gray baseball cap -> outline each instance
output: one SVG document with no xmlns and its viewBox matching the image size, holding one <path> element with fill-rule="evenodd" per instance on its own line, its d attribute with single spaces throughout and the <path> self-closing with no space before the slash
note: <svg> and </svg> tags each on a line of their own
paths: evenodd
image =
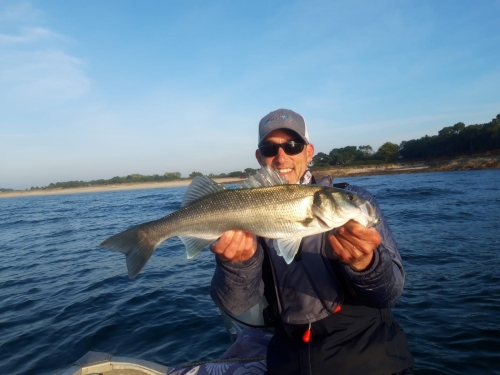
<svg viewBox="0 0 500 375">
<path fill-rule="evenodd" d="M 269 113 L 269 114 L 262 118 L 259 124 L 259 145 L 263 142 L 269 133 L 278 129 L 286 129 L 291 130 L 297 134 L 306 144 L 310 144 L 308 133 L 307 126 L 303 117 L 299 114 L 293 111 L 286 109 L 279 109 Z"/>
</svg>

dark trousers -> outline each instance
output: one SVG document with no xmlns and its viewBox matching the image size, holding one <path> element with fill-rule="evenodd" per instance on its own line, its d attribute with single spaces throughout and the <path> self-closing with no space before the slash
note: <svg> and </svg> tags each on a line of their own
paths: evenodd
<svg viewBox="0 0 500 375">
<path fill-rule="evenodd" d="M 310 375 L 377 375 L 412 374 L 413 359 L 409 350 L 405 333 L 395 321 L 389 309 L 376 309 L 363 306 L 351 306 L 343 305 L 341 311 L 313 324 L 311 328 L 312 334 L 310 343 L 302 342 L 302 336 L 308 326 L 300 326 L 281 323 L 277 326 L 276 332 L 269 345 L 267 355 L 267 374 Z"/>
</svg>

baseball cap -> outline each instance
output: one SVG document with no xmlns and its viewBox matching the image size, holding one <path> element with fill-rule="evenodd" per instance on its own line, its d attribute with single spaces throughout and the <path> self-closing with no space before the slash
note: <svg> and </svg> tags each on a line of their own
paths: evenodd
<svg viewBox="0 0 500 375">
<path fill-rule="evenodd" d="M 259 146 L 264 140 L 268 134 L 277 129 L 287 129 L 296 133 L 306 144 L 310 144 L 308 133 L 307 126 L 303 117 L 299 114 L 293 111 L 286 109 L 278 109 L 270 113 L 262 118 L 259 124 Z"/>
</svg>

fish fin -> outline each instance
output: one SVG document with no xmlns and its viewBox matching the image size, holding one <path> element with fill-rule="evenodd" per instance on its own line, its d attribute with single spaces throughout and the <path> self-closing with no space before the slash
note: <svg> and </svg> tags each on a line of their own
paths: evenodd
<svg viewBox="0 0 500 375">
<path fill-rule="evenodd" d="M 183 198 L 181 205 L 182 208 L 205 196 L 228 189 L 221 184 L 220 184 L 205 176 L 196 176 L 193 180 L 189 186 Z"/>
<path fill-rule="evenodd" d="M 155 243 L 149 240 L 145 231 L 143 225 L 139 225 L 113 236 L 108 238 L 100 244 L 101 247 L 125 254 L 128 273 L 130 278 L 134 278 L 137 276 L 154 252 L 159 243 Z"/>
<path fill-rule="evenodd" d="M 290 264 L 293 260 L 299 249 L 302 238 L 300 237 L 293 237 L 295 238 L 283 239 L 275 239 L 274 244 L 279 256 L 282 256 L 287 264 Z"/>
<path fill-rule="evenodd" d="M 195 237 L 185 236 L 180 236 L 179 238 L 185 244 L 188 259 L 190 259 L 197 255 L 201 250 L 209 245 L 218 238 L 208 239 L 204 239 Z"/>
<path fill-rule="evenodd" d="M 250 177 L 245 181 L 244 181 L 240 187 L 244 189 L 264 187 L 282 185 L 288 184 L 288 181 L 277 172 L 277 171 L 266 165 L 266 166 L 259 169 L 256 174 Z"/>
</svg>

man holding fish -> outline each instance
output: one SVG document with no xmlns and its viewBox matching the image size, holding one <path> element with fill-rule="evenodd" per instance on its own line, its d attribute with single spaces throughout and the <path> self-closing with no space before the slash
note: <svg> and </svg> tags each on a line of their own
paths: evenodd
<svg viewBox="0 0 500 375">
<path fill-rule="evenodd" d="M 404 271 L 394 238 L 374 198 L 364 189 L 346 184 L 334 185 L 331 177 L 315 179 L 307 167 L 314 154 L 304 119 L 293 111 L 282 109 L 269 113 L 259 123 L 259 141 L 256 156 L 262 168 L 238 189 L 229 189 L 204 176 L 195 177 L 187 190 L 179 209 L 160 219 L 134 226 L 103 241 L 100 246 L 125 254 L 129 277 L 136 277 L 162 242 L 177 235 L 184 244 L 189 259 L 209 245 L 216 255 L 216 269 L 212 280 L 211 295 L 217 306 L 232 315 L 239 315 L 256 305 L 264 295 L 269 305 L 264 311 L 268 324 L 276 328 L 267 350 L 267 374 L 410 374 L 414 363 L 404 333 L 394 320 L 390 309 L 402 294 L 404 282 Z"/>
<path fill-rule="evenodd" d="M 404 282 L 404 272 L 400 256 L 390 229 L 373 197 L 365 190 L 355 186 L 344 184 L 347 200 L 352 200 L 351 192 L 367 201 L 358 205 L 369 220 L 355 218 L 332 230 L 286 240 L 258 237 L 249 230 L 227 230 L 209 247 L 216 255 L 217 265 L 212 282 L 211 294 L 217 306 L 231 314 L 238 315 L 255 305 L 264 293 L 270 304 L 267 313 L 276 330 L 268 348 L 267 365 L 270 374 L 411 374 L 413 361 L 404 332 L 394 320 L 390 309 L 402 294 Z M 290 110 L 280 109 L 267 114 L 259 123 L 259 140 L 256 157 L 260 165 L 274 169 L 291 184 L 333 187 L 333 181 L 330 177 L 315 179 L 307 168 L 314 154 L 314 146 L 310 143 L 306 124 L 302 116 Z M 332 227 L 322 210 L 313 207 L 312 214 L 321 225 Z M 314 219 L 304 219 L 304 227 Z M 342 198 L 333 201 L 334 209 Z M 316 195 L 313 206 L 318 205 Z"/>
</svg>

